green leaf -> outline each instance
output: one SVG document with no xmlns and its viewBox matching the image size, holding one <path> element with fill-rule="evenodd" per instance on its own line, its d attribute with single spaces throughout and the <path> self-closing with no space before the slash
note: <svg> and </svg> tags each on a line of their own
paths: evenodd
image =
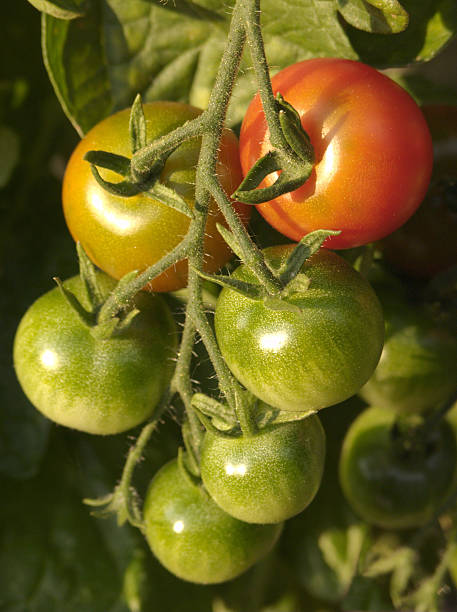
<svg viewBox="0 0 457 612">
<path fill-rule="evenodd" d="M 404 31 L 408 25 L 409 21 L 409 15 L 397 0 L 337 0 L 340 12 L 347 22 L 358 29 L 373 33 L 386 34 L 398 33 Z"/>
<path fill-rule="evenodd" d="M 43 15 L 43 51 L 46 65 L 52 82 L 66 113 L 81 134 L 113 111 L 129 106 L 139 91 L 144 101 L 166 99 L 189 102 L 206 108 L 224 45 L 229 23 L 231 3 L 178 1 L 165 3 L 158 0 L 93 0 L 85 16 L 77 20 L 63 21 L 49 15 Z M 431 59 L 451 38 L 457 29 L 454 0 L 405 0 L 400 3 L 410 15 L 410 23 L 404 32 L 390 36 L 362 32 L 341 19 L 340 10 L 355 11 L 356 0 L 346 3 L 342 0 L 296 0 L 293 4 L 287 0 L 262 0 L 262 22 L 267 58 L 274 72 L 300 60 L 318 56 L 340 57 L 357 59 L 385 67 Z M 245 52 L 229 109 L 229 124 L 236 124 L 243 118 L 248 104 L 257 88 L 251 67 L 249 53 Z M 381 23 L 388 23 L 390 28 L 397 31 L 404 14 L 396 18 L 398 3 L 393 0 L 374 0 L 370 3 L 361 1 L 365 15 L 379 28 Z"/>
<path fill-rule="evenodd" d="M 0 562 L 2 569 L 0 576 L 0 607 L 5 610 L 31 610 L 53 612 L 102 612 L 119 610 L 116 604 L 120 601 L 121 572 L 101 529 L 100 522 L 91 517 L 81 502 L 81 494 L 78 488 L 78 469 L 69 456 L 54 444 L 38 477 L 20 484 L 2 479 L 2 502 L 0 510 L 0 523 L 4 527 L 0 533 Z M 116 527 L 111 523 L 111 532 Z"/>
<path fill-rule="evenodd" d="M 445 105 L 447 104 L 457 106 L 457 89 L 453 83 L 449 83 L 443 84 L 430 81 L 429 79 L 419 74 L 409 73 L 404 74 L 404 71 L 389 70 L 387 75 L 401 86 L 414 98 L 418 105 L 429 105 L 434 104 Z"/>
<path fill-rule="evenodd" d="M 386 36 L 382 34 L 370 34 L 354 28 L 348 25 L 345 29 L 354 50 L 364 62 L 378 66 L 383 67 L 404 65 L 412 61 L 427 61 L 432 59 L 444 45 L 448 43 L 455 34 L 457 29 L 457 13 L 454 0 L 402 0 L 401 4 L 410 16 L 409 24 L 405 31 L 393 36 Z"/>
<path fill-rule="evenodd" d="M 70 20 L 84 15 L 85 10 L 84 8 L 85 0 L 80 1 L 68 0 L 28 0 L 33 6 L 44 13 L 51 15 L 56 18 L 66 20 Z"/>
<path fill-rule="evenodd" d="M 6 186 L 10 179 L 11 175 L 15 168 L 19 160 L 20 146 L 19 138 L 15 131 L 8 127 L 0 124 L 0 189 Z"/>
</svg>

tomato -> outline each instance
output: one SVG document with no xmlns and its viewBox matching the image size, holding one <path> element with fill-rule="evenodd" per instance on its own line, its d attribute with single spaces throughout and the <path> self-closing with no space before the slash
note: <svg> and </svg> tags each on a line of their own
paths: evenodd
<svg viewBox="0 0 457 612">
<path fill-rule="evenodd" d="M 396 411 L 370 406 L 352 424 L 345 438 L 340 461 L 340 482 L 347 500 L 358 514 L 369 523 L 388 529 L 402 529 L 418 527 L 429 521 L 447 496 L 454 482 L 457 458 L 456 438 L 448 421 L 442 421 L 436 429 L 428 432 L 423 448 L 414 450 L 399 449 L 394 439 L 393 428 L 396 418 Z"/>
<path fill-rule="evenodd" d="M 393 292 L 389 290 L 377 291 L 383 307 L 385 322 L 385 341 L 380 361 L 372 376 L 359 393 L 367 402 L 382 408 L 391 408 L 398 412 L 417 413 L 436 408 L 439 404 L 446 400 L 457 386 L 457 339 L 454 332 L 443 323 L 435 321 L 422 305 L 412 303 L 400 292 Z"/>
<path fill-rule="evenodd" d="M 135 305 L 140 311 L 126 330 L 115 333 L 110 339 L 97 339 L 91 333 L 90 328 L 83 324 L 74 310 L 70 307 L 59 289 L 55 288 L 42 296 L 32 304 L 23 317 L 17 330 L 14 345 L 14 362 L 18 379 L 25 393 L 33 405 L 46 416 L 57 423 L 93 434 L 115 434 L 131 428 L 146 420 L 152 413 L 172 376 L 177 339 L 177 330 L 168 307 L 162 298 L 145 293 L 138 294 Z M 75 295 L 88 310 L 89 304 L 80 276 L 75 276 L 65 282 L 65 287 Z M 104 274 L 97 273 L 102 292 L 106 296 L 116 283 Z"/>
<path fill-rule="evenodd" d="M 191 482 L 184 474 L 177 461 L 173 460 L 162 467 L 152 480 L 147 493 L 144 506 L 145 535 L 153 553 L 168 570 L 184 580 L 205 584 L 224 582 L 241 574 L 267 553 L 274 545 L 282 530 L 282 524 L 270 525 L 255 525 L 242 522 L 223 512 L 209 496 L 202 486 Z"/>
<path fill-rule="evenodd" d="M 252 436 L 222 437 L 206 432 L 201 452 L 201 474 L 204 485 L 214 500 L 224 511 L 238 519 L 250 523 L 278 523 L 297 514 L 310 504 L 318 489 L 321 481 L 325 456 L 325 434 L 317 416 L 310 416 L 300 421 L 277 424 L 265 427 Z"/>
<path fill-rule="evenodd" d="M 89 150 L 103 150 L 131 157 L 129 129 L 129 108 L 111 116 L 96 125 L 80 142 L 71 156 L 65 172 L 62 197 L 66 222 L 74 239 L 80 241 L 93 262 L 112 277 L 119 278 L 133 270 L 142 271 L 160 259 L 177 245 L 187 233 L 190 220 L 187 216 L 143 194 L 128 198 L 118 197 L 104 190 L 93 177 L 89 163 L 82 158 Z M 194 139 L 182 144 L 167 160 L 161 178 L 165 185 L 174 188 L 193 207 L 194 200 L 195 167 L 198 160 L 200 140 Z M 199 115 L 201 111 L 195 107 L 175 102 L 152 102 L 144 105 L 148 143 Z M 230 130 L 225 130 L 220 147 L 218 174 L 225 192 L 232 193 L 241 181 L 237 139 Z M 216 229 L 216 223 L 225 223 L 213 202 L 207 225 L 205 247 L 207 272 L 215 272 L 231 258 L 231 251 Z M 152 281 L 147 287 L 155 291 L 172 291 L 187 285 L 187 262 L 181 261 Z M 236 209 L 245 223 L 249 217 L 249 207 L 236 203 Z M 99 170 L 105 180 L 116 182 L 121 178 L 112 171 Z"/>
<path fill-rule="evenodd" d="M 457 233 L 457 107 L 447 106 L 430 106 L 422 108 L 432 135 L 434 150 L 434 166 L 431 185 L 425 198 L 417 211 L 407 223 L 391 235 L 382 240 L 380 244 L 385 259 L 397 269 L 411 276 L 421 278 L 429 278 L 451 266 L 457 264 L 457 249 L 455 245 L 455 237 Z"/>
<path fill-rule="evenodd" d="M 275 310 L 263 301 L 255 301 L 225 287 L 218 298 L 215 314 L 215 331 L 222 355 L 233 373 L 247 389 L 266 403 L 280 409 L 301 412 L 314 411 L 339 402 L 353 395 L 370 377 L 379 359 L 383 341 L 383 317 L 377 297 L 367 281 L 344 260 L 333 252 L 322 249 L 306 262 L 301 270 L 310 280 L 309 288 L 290 295 Z M 279 267 L 291 253 L 293 246 L 287 245 L 265 249 L 265 256 L 272 266 Z M 255 283 L 255 277 L 244 265 L 234 272 L 234 278 Z"/>
<path fill-rule="evenodd" d="M 421 112 L 410 96 L 394 82 L 371 67 L 358 62 L 335 58 L 318 58 L 297 63 L 277 73 L 272 80 L 273 92 L 281 94 L 299 113 L 303 127 L 308 134 L 315 151 L 315 166 L 309 179 L 298 189 L 258 206 L 258 210 L 272 226 L 293 240 L 298 240 L 312 230 L 321 229 L 341 230 L 341 234 L 326 241 L 326 246 L 337 249 L 353 247 L 379 239 L 391 233 L 411 216 L 424 197 L 430 178 L 432 163 L 432 148 L 430 134 Z M 271 149 L 268 130 L 258 93 L 251 102 L 243 122 L 240 137 L 240 153 L 243 172 L 247 173 L 254 163 Z M 266 177 L 261 186 L 269 186 L 277 179 L 277 172 Z"/>
</svg>

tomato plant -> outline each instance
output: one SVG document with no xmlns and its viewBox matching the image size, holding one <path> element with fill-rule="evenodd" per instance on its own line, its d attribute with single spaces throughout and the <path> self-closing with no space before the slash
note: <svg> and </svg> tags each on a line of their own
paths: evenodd
<svg viewBox="0 0 457 612">
<path fill-rule="evenodd" d="M 0 84 L 0 187 L 3 299 L 1 383 L 0 470 L 5 500 L 0 513 L 9 533 L 0 539 L 1 609 L 85 612 L 156 610 L 163 612 L 311 612 L 318 609 L 441 612 L 440 596 L 446 592 L 453 610 L 456 592 L 447 590 L 449 557 L 457 541 L 455 438 L 447 423 L 456 358 L 447 322 L 453 327 L 453 270 L 429 284 L 427 294 L 433 319 L 422 310 L 423 283 L 379 277 L 374 283 L 402 298 L 402 282 L 417 300 L 407 304 L 415 313 L 399 330 L 387 322 L 388 343 L 413 336 L 421 347 L 396 357 L 387 376 L 401 385 L 385 387 L 400 410 L 377 405 L 371 410 L 394 416 L 395 424 L 376 427 L 377 436 L 357 435 L 346 480 L 372 514 L 356 518 L 339 488 L 337 470 L 344 433 L 362 402 L 354 393 L 388 362 L 389 347 L 381 354 L 385 326 L 379 302 L 364 277 L 377 250 L 358 246 L 343 255 L 350 265 L 321 245 L 345 248 L 383 238 L 410 215 L 424 195 L 430 173 L 431 145 L 425 121 L 410 97 L 373 67 L 407 67 L 393 75 L 421 103 L 456 102 L 449 66 L 441 89 L 427 83 L 427 64 L 457 33 L 457 15 L 450 0 L 370 0 L 269 2 L 265 0 L 154 2 L 147 0 L 32 0 L 3 9 L 6 25 L 0 44 L 7 60 Z M 67 279 L 75 273 L 74 259 L 64 266 L 72 235 L 77 240 L 81 274 L 40 298 L 26 314 L 17 334 L 15 358 L 18 375 L 37 412 L 15 383 L 9 393 L 10 348 L 19 317 L 55 274 Z M 430 231 L 451 199 L 455 184 L 450 165 L 429 189 L 434 202 Z M 263 252 L 263 239 L 277 245 L 287 239 L 269 225 L 269 237 L 262 236 L 263 217 L 248 229 L 249 203 L 274 214 L 273 223 L 299 243 Z M 75 135 L 67 134 L 59 103 L 82 139 L 64 171 Z M 242 175 L 237 142 L 229 127 L 240 125 L 256 90 L 259 94 L 242 124 Z M 438 232 L 441 243 L 454 244 L 452 213 Z M 30 28 L 24 7 L 37 17 L 30 4 L 42 10 L 41 28 Z M 294 515 L 281 547 L 267 555 L 279 538 L 282 520 Z M 41 56 L 57 96 L 52 100 L 48 83 L 40 90 Z M 52 427 L 38 410 L 73 428 Z M 167 291 L 183 289 L 159 298 L 141 290 Z M 118 529 L 94 517 L 111 515 Z M 145 421 L 134 440 L 128 428 Z M 435 172 L 441 167 L 439 147 L 435 147 Z M 15 10 L 21 16 L 14 25 L 7 20 Z M 434 78 L 442 59 L 428 68 Z M 389 514 L 387 500 L 401 505 Z M 36 53 L 40 34 L 43 54 Z"/>
<path fill-rule="evenodd" d="M 312 415 L 300 421 L 266 426 L 252 436 L 225 437 L 207 431 L 202 447 L 201 456 L 201 472 L 203 483 L 213 499 L 224 511 L 238 519 L 250 523 L 279 523 L 300 512 L 311 503 L 319 487 L 322 476 L 325 454 L 325 435 L 317 415 Z"/>
<path fill-rule="evenodd" d="M 282 305 L 253 300 L 233 290 L 223 289 L 217 303 L 215 315 L 215 331 L 222 355 L 235 375 L 247 389 L 268 404 L 287 411 L 313 411 L 339 402 L 353 395 L 371 375 L 379 359 L 383 341 L 383 320 L 380 305 L 371 287 L 348 263 L 331 251 L 321 250 L 305 263 L 302 270 L 309 280 L 309 287 L 299 287 L 284 300 Z M 265 249 L 265 254 L 271 266 L 278 268 L 291 252 L 291 247 L 287 245 Z M 245 281 L 254 281 L 253 275 L 244 265 L 234 272 L 235 278 Z"/>
<path fill-rule="evenodd" d="M 438 105 L 422 107 L 432 135 L 434 150 L 434 165 L 431 184 L 424 200 L 417 211 L 409 221 L 395 232 L 384 239 L 380 244 L 385 259 L 398 270 L 416 278 L 429 278 L 457 263 L 457 250 L 455 246 L 455 236 L 457 232 L 457 107 Z"/>
<path fill-rule="evenodd" d="M 80 242 L 92 260 L 105 272 L 116 279 L 133 270 L 142 271 L 159 260 L 183 239 L 189 228 L 190 218 L 144 193 L 127 198 L 110 193 L 98 184 L 92 174 L 90 165 L 83 156 L 91 150 L 105 149 L 120 155 L 131 156 L 129 129 L 129 108 L 110 116 L 95 126 L 79 143 L 68 162 L 64 177 L 62 199 L 66 221 L 73 238 Z M 168 157 L 161 174 L 161 181 L 178 192 L 190 206 L 194 206 L 195 167 L 197 163 L 200 147 L 199 139 L 193 139 L 184 143 Z M 198 108 L 173 102 L 155 102 L 144 105 L 148 142 L 159 138 L 202 113 Z M 217 172 L 226 193 L 232 193 L 241 180 L 237 138 L 230 130 L 225 130 L 221 143 Z M 231 258 L 231 251 L 216 229 L 216 223 L 223 223 L 223 217 L 213 204 L 206 229 L 205 246 L 207 272 L 216 271 Z M 148 287 L 155 291 L 170 291 L 182 288 L 187 284 L 187 263 L 181 260 L 149 283 Z M 236 203 L 236 209 L 246 223 L 249 217 L 249 207 Z M 121 178 L 109 170 L 101 170 L 104 179 L 116 182 Z"/>
<path fill-rule="evenodd" d="M 144 506 L 145 529 L 146 537 L 153 552 L 165 567 L 184 580 L 206 584 L 211 584 L 229 580 L 242 573 L 262 557 L 270 550 L 281 533 L 282 524 L 268 525 L 254 525 L 239 521 L 221 510 L 200 485 L 192 483 L 184 474 L 177 461 L 174 460 L 165 465 L 155 476 L 149 487 Z"/>
<path fill-rule="evenodd" d="M 427 125 L 417 105 L 403 89 L 373 68 L 362 63 L 336 58 L 317 58 L 296 63 L 277 73 L 272 80 L 273 92 L 281 94 L 299 113 L 302 125 L 309 136 L 315 152 L 315 165 L 310 177 L 302 187 L 258 206 L 258 210 L 273 227 L 293 240 L 298 240 L 314 229 L 339 229 L 341 235 L 327 239 L 326 246 L 339 249 L 362 245 L 390 234 L 410 217 L 422 201 L 429 183 L 432 165 L 432 145 Z M 244 118 L 240 136 L 240 156 L 244 174 L 271 148 L 267 124 L 258 94 L 252 101 Z M 273 173 L 263 181 L 266 186 L 272 184 L 278 174 Z"/>
<path fill-rule="evenodd" d="M 385 321 L 385 341 L 380 360 L 372 376 L 359 392 L 366 401 L 380 408 L 389 408 L 398 412 L 411 413 L 418 413 L 434 409 L 447 399 L 457 386 L 457 341 L 453 329 L 447 324 L 434 319 L 420 302 L 414 303 L 399 291 L 382 289 L 377 291 L 382 303 Z"/>
<path fill-rule="evenodd" d="M 140 312 L 126 330 L 118 331 L 109 338 L 98 338 L 91 333 L 91 328 L 84 324 L 57 287 L 42 296 L 32 304 L 23 317 L 16 334 L 14 346 L 14 362 L 17 376 L 24 391 L 34 406 L 50 419 L 62 425 L 94 434 L 115 434 L 131 428 L 146 420 L 152 414 L 173 373 L 173 357 L 176 349 L 177 333 L 169 308 L 161 298 L 145 294 L 138 295 L 136 305 Z M 81 278 L 77 276 L 66 281 L 65 286 L 87 309 L 89 304 Z M 104 297 L 116 285 L 111 278 L 99 273 L 98 282 Z"/>
<path fill-rule="evenodd" d="M 388 529 L 407 529 L 423 525 L 432 518 L 449 493 L 454 481 L 457 462 L 457 451 L 455 433 L 445 420 L 435 430 L 423 432 L 423 443 L 408 449 L 402 441 L 395 438 L 396 433 L 395 424 L 396 412 L 385 408 L 369 407 L 354 421 L 345 437 L 340 460 L 340 482 L 346 498 L 357 513 L 369 523 Z"/>
</svg>

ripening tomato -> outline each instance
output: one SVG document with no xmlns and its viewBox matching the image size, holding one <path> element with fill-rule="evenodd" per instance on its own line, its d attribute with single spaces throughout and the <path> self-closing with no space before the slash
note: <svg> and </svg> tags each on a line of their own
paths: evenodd
<svg viewBox="0 0 457 612">
<path fill-rule="evenodd" d="M 82 158 L 89 150 L 103 150 L 131 157 L 129 126 L 130 109 L 126 109 L 107 118 L 95 126 L 80 142 L 71 156 L 65 172 L 62 197 L 66 222 L 74 239 L 80 241 L 91 260 L 112 277 L 120 278 L 131 270 L 142 271 L 163 257 L 180 242 L 188 230 L 190 219 L 183 214 L 143 194 L 127 198 L 116 196 L 104 190 L 93 177 L 89 163 Z M 184 143 L 169 156 L 160 179 L 180 194 L 190 206 L 194 205 L 195 170 L 200 148 L 200 139 L 193 139 Z M 199 109 L 185 104 L 173 102 L 153 102 L 144 105 L 148 143 L 160 137 L 202 113 Z M 241 171 L 238 156 L 238 144 L 235 136 L 228 128 L 223 135 L 219 154 L 218 175 L 224 189 L 228 194 L 232 193 L 241 181 Z M 207 272 L 214 272 L 230 259 L 231 251 L 218 232 L 215 223 L 225 223 L 213 202 L 207 224 L 205 246 Z M 147 287 L 155 291 L 172 291 L 187 285 L 187 262 L 181 261 L 153 280 Z M 250 214 L 249 207 L 241 204 L 234 204 L 242 220 L 247 223 Z M 103 179 L 113 182 L 119 181 L 120 177 L 112 171 L 99 169 Z"/>
<path fill-rule="evenodd" d="M 258 206 L 258 210 L 272 226 L 293 240 L 298 240 L 312 230 L 321 229 L 341 230 L 341 234 L 327 239 L 325 246 L 340 249 L 362 245 L 390 234 L 410 217 L 423 199 L 429 182 L 432 165 L 432 147 L 430 133 L 420 110 L 410 96 L 394 82 L 371 67 L 362 63 L 336 58 L 318 58 L 297 63 L 279 72 L 271 79 L 274 93 L 280 93 L 299 113 L 303 127 L 310 137 L 315 153 L 315 166 L 310 177 L 301 188 Z M 252 101 L 244 118 L 240 136 L 240 155 L 244 174 L 271 149 L 268 129 L 258 93 Z M 261 185 L 269 186 L 276 180 L 278 173 L 271 173 Z"/>
</svg>

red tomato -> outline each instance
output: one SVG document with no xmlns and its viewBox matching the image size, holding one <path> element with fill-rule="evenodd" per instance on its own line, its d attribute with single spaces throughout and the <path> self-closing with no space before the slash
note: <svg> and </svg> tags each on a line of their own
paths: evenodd
<svg viewBox="0 0 457 612">
<path fill-rule="evenodd" d="M 318 58 L 297 63 L 279 72 L 272 80 L 274 94 L 279 93 L 298 110 L 304 128 L 309 135 L 315 151 L 315 166 L 310 177 L 301 188 L 258 206 L 258 210 L 272 226 L 296 242 L 310 231 L 318 229 L 341 229 L 341 234 L 326 241 L 326 247 L 341 249 L 362 245 L 390 234 L 410 217 L 423 199 L 430 179 L 432 164 L 432 145 L 428 127 L 417 104 L 402 88 L 370 66 L 354 61 L 330 58 Z M 267 126 L 258 93 L 252 101 L 243 122 L 240 138 L 241 165 L 245 174 L 271 148 Z M 277 178 L 277 173 L 271 173 L 261 185 L 270 186 Z"/>
</svg>

